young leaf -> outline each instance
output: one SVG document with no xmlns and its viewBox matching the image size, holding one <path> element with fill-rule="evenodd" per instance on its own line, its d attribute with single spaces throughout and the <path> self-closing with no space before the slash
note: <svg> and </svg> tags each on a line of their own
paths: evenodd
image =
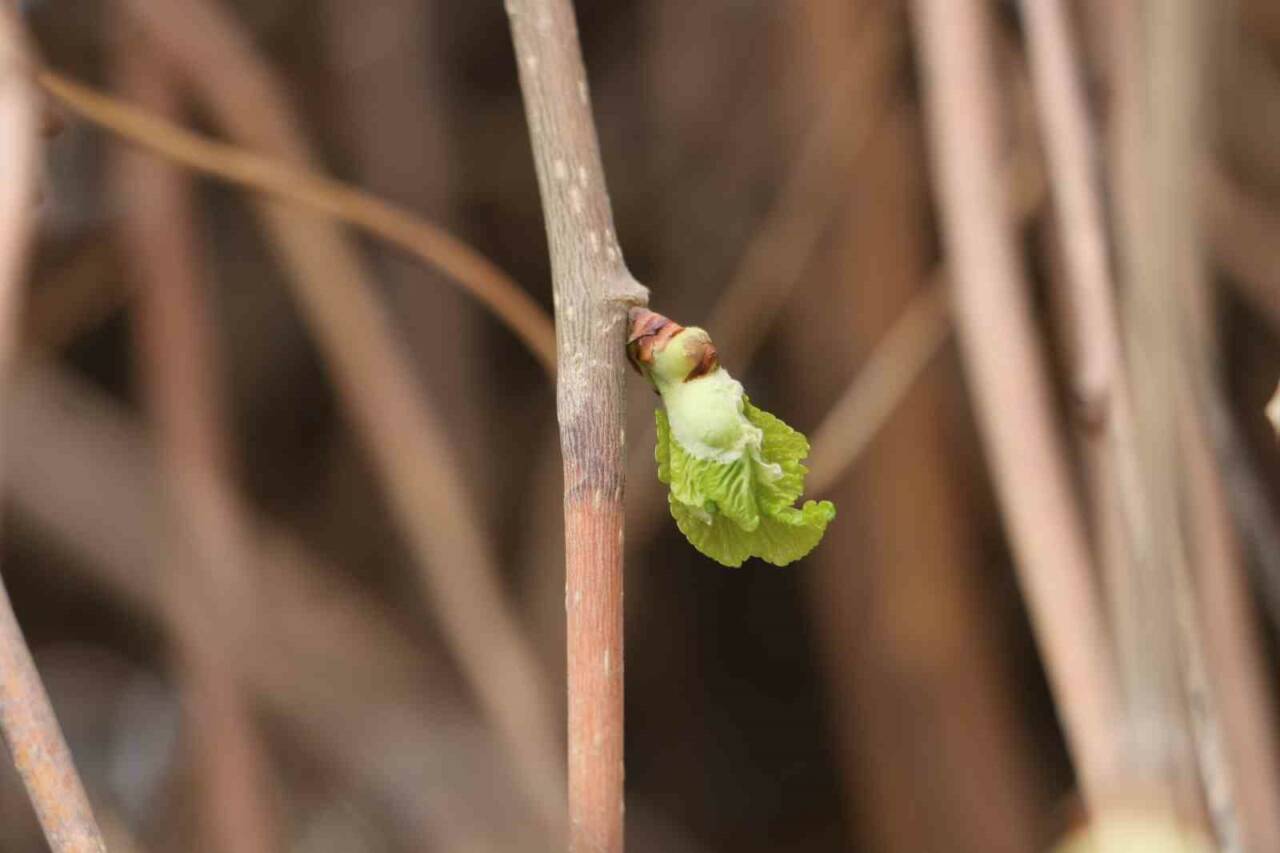
<svg viewBox="0 0 1280 853">
<path fill-rule="evenodd" d="M 741 387 L 719 364 L 716 351 L 705 331 L 692 327 L 686 329 L 654 313 L 640 310 L 633 317 L 633 329 L 627 352 L 663 397 L 664 408 L 656 412 L 658 477 L 670 487 L 669 506 L 679 528 L 698 551 L 722 564 L 735 567 L 753 556 L 782 567 L 806 555 L 819 543 L 836 510 L 829 501 L 809 501 L 797 508 L 807 470 L 802 462 L 810 450 L 805 437 L 774 416 L 750 404 Z"/>
</svg>

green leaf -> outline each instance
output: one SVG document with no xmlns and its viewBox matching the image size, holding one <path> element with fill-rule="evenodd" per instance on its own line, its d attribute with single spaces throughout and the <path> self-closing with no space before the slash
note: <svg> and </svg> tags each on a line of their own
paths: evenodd
<svg viewBox="0 0 1280 853">
<path fill-rule="evenodd" d="M 808 469 L 802 462 L 809 454 L 809 443 L 805 436 L 775 416 L 752 405 L 748 399 L 744 398 L 744 413 L 748 420 L 763 432 L 763 442 L 761 454 L 764 460 L 781 468 L 781 476 L 774 479 L 762 478 L 760 497 L 766 512 L 775 513 L 786 507 L 790 507 L 802 494 Z"/>
<path fill-rule="evenodd" d="M 835 515 L 835 506 L 829 501 L 807 501 L 802 508 L 788 507 L 775 516 L 762 516 L 758 527 L 752 531 L 745 531 L 723 514 L 702 512 L 680 502 L 671 494 L 669 505 L 678 527 L 692 545 L 706 556 L 728 567 L 739 567 L 747 558 L 754 556 L 774 565 L 785 566 L 805 556 L 815 548 L 822 538 L 828 525 Z"/>
<path fill-rule="evenodd" d="M 699 552 L 727 566 L 738 567 L 753 555 L 778 566 L 786 565 L 806 555 L 819 543 L 829 522 L 834 518 L 835 508 L 829 501 L 809 502 L 799 509 L 792 505 L 801 494 L 807 469 L 801 462 L 810 449 L 804 436 L 772 415 L 751 405 L 744 397 L 742 417 L 758 430 L 758 440 L 748 443 L 737 458 L 727 461 L 695 457 L 673 437 L 666 411 L 656 412 L 658 473 L 660 481 L 670 486 L 669 506 L 680 530 Z"/>
</svg>

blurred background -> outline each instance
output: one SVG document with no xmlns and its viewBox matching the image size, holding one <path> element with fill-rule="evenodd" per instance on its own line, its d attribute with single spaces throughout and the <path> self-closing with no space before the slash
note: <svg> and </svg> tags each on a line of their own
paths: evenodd
<svg viewBox="0 0 1280 853">
<path fill-rule="evenodd" d="M 436 269 L 314 212 L 143 153 L 81 111 L 51 97 L 46 172 L 15 387 L 6 408 L 5 580 L 113 851 L 553 850 L 564 737 L 564 610 L 560 464 L 552 379 L 520 340 Z M 1077 783 L 1006 537 L 943 294 L 947 274 L 912 6 L 899 0 L 578 0 L 576 10 L 620 246 L 657 312 L 708 330 L 754 400 L 815 439 L 810 493 L 836 501 L 840 513 L 818 550 L 795 566 L 724 569 L 693 551 L 668 517 L 652 459 L 654 394 L 635 376 L 630 389 L 626 602 L 627 838 L 632 851 L 1047 851 L 1079 820 Z M 33 0 L 22 7 L 47 67 L 183 127 L 357 186 L 463 238 L 551 311 L 546 240 L 506 15 L 498 0 Z M 1280 609 L 1274 530 L 1280 454 L 1262 411 L 1280 374 L 1280 10 L 1272 0 L 1235 0 L 1204 9 L 1168 99 L 1201 93 L 1178 136 L 1196 141 L 1183 173 L 1194 254 L 1204 293 L 1201 345 L 1218 397 L 1213 445 L 1232 566 L 1224 599 L 1200 600 L 1203 633 L 1239 627 L 1244 674 L 1209 681 L 1266 721 L 1275 692 L 1275 625 Z M 1019 4 L 989 2 L 987 39 L 1006 195 L 1076 495 L 1089 508 L 1088 413 L 1071 391 L 1072 336 L 1059 299 L 1064 266 Z M 1067 2 L 1108 218 L 1114 215 L 1126 54 L 1125 3 Z M 21 786 L 7 761 L 0 770 L 0 851 L 45 849 Z M 1127 672 L 1177 653 L 1140 637 L 1128 647 Z M 1188 820 L 1218 827 L 1213 796 L 1193 795 Z M 1245 744 L 1267 779 L 1279 758 L 1266 741 Z M 1113 228 L 1107 253 L 1119 267 L 1136 232 Z M 1188 4 L 1154 2 L 1147 13 L 1157 30 Z M 1104 539 L 1090 508 L 1090 542 Z"/>
</svg>

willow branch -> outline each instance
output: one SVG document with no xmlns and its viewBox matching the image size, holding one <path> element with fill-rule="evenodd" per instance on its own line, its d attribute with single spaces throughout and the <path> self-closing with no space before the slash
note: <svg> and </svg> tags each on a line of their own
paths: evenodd
<svg viewBox="0 0 1280 853">
<path fill-rule="evenodd" d="M 309 207 L 382 239 L 438 270 L 484 305 L 525 344 L 548 373 L 555 374 L 555 332 L 543 308 L 487 257 L 443 229 L 390 202 L 277 157 L 202 137 L 172 122 L 46 69 L 38 74 L 39 85 L 69 111 L 141 147 L 210 176 Z"/>
<path fill-rule="evenodd" d="M 1072 496 L 1062 443 L 1055 431 L 1044 355 L 1035 338 L 1028 299 L 1014 250 L 997 160 L 995 87 L 983 5 L 977 0 L 913 0 L 912 9 L 920 53 L 936 183 L 946 251 L 952 271 L 954 314 L 960 346 L 973 391 L 978 420 L 1024 594 L 1070 749 L 1087 798 L 1095 807 L 1118 764 L 1116 725 L 1120 708 L 1104 622 L 1100 613 L 1082 519 Z"/>
<path fill-rule="evenodd" d="M 628 307 L 647 301 L 647 292 L 627 271 L 616 239 L 571 0 L 508 0 L 507 7 L 536 167 L 551 257 L 559 354 L 557 406 L 564 469 L 569 735 L 570 850 L 582 853 L 621 851 L 623 843 L 623 645 L 622 641 L 623 493 L 625 474 L 625 333 Z"/>
<path fill-rule="evenodd" d="M 6 590 L 0 583 L 0 728 L 53 853 L 96 853 L 105 849 L 100 833 L 62 733 L 19 626 Z M 37 144 L 39 122 L 36 96 L 30 80 L 30 60 L 20 22 L 9 3 L 0 3 L 0 381 L 7 387 L 16 345 L 17 315 L 27 251 L 31 238 L 38 165 Z"/>
</svg>

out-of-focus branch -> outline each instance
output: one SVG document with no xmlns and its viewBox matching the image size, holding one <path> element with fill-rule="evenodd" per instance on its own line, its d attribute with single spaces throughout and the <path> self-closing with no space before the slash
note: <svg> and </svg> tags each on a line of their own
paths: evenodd
<svg viewBox="0 0 1280 853">
<path fill-rule="evenodd" d="M 1137 614 L 1145 605 L 1141 581 L 1151 570 L 1149 506 L 1137 454 L 1133 402 L 1128 388 L 1098 180 L 1099 174 L 1093 153 L 1097 142 L 1091 126 L 1066 11 L 1058 0 L 1022 0 L 1022 10 L 1039 122 L 1048 165 L 1057 236 L 1064 265 L 1061 287 L 1069 339 L 1069 373 L 1077 432 L 1088 461 L 1090 502 L 1097 523 L 1098 555 L 1113 614 L 1121 677 L 1129 686 L 1130 700 L 1140 692 L 1133 685 L 1142 683 L 1152 651 L 1139 627 L 1150 623 Z"/>
<path fill-rule="evenodd" d="M 408 844 L 446 850 L 553 849 L 531 840 L 538 827 L 500 753 L 471 724 L 474 715 L 447 685 L 454 683 L 449 662 L 433 654 L 432 646 L 412 643 L 399 617 L 271 521 L 257 518 L 253 570 L 259 611 L 270 616 L 246 624 L 231 660 L 265 710 L 282 724 L 275 730 L 294 741 L 345 786 L 372 801 Z M 65 563 L 96 589 L 141 618 L 163 626 L 165 605 L 156 580 L 154 543 L 165 536 L 162 472 L 140 423 L 119 404 L 71 372 L 35 360 L 22 367 L 2 416 L 11 502 L 17 516 L 71 559 Z"/>
<path fill-rule="evenodd" d="M 854 164 L 859 160 L 866 143 L 892 103 L 896 89 L 884 82 L 898 65 L 903 37 L 900 27 L 894 25 L 892 5 L 878 3 L 866 8 L 856 44 L 849 52 L 848 63 L 827 94 L 818 117 L 806 133 L 797 156 L 788 169 L 782 187 L 713 308 L 706 323 L 721 351 L 742 366 L 748 363 L 766 339 L 768 328 L 793 292 L 820 239 L 847 198 Z"/>
<path fill-rule="evenodd" d="M 420 578 L 461 669 L 511 758 L 529 801 L 554 836 L 562 819 L 562 765 L 556 753 L 557 736 L 544 679 L 504 593 L 477 513 L 470 508 L 471 494 L 438 414 L 425 400 L 353 241 L 331 220 L 276 203 L 260 202 L 256 209 L 288 274 L 287 279 L 388 495 L 390 508 L 411 548 Z M 129 8 L 200 101 L 236 141 L 309 169 L 318 160 L 299 128 L 281 82 L 256 54 L 236 21 L 214 0 L 172 0 L 163 4 L 129 0 Z"/>
<path fill-rule="evenodd" d="M 571 0 L 509 0 L 506 4 L 537 172 L 552 264 L 560 364 L 557 408 L 564 470 L 569 746 L 569 849 L 575 853 L 617 853 L 623 848 L 623 500 L 625 477 L 625 344 L 628 307 L 647 302 L 648 292 L 628 273 L 617 241 Z"/>
<path fill-rule="evenodd" d="M 883 426 L 949 337 L 950 325 L 945 286 L 938 275 L 913 300 L 879 341 L 848 387 L 814 431 L 810 461 L 809 489 L 815 494 L 824 493 L 840 480 Z"/>
<path fill-rule="evenodd" d="M 523 342 L 550 374 L 555 371 L 555 332 L 545 310 L 492 261 L 450 233 L 396 205 L 277 156 L 207 139 L 163 118 L 93 90 L 58 73 L 46 69 L 37 76 L 42 87 L 70 111 L 142 147 L 203 173 L 300 204 L 366 231 L 434 267 L 481 302 Z"/>
<path fill-rule="evenodd" d="M 199 243 L 191 177 L 179 167 L 135 150 L 122 150 L 113 167 L 123 211 L 123 240 L 139 289 L 134 331 L 143 387 L 167 481 L 171 512 L 166 513 L 167 559 L 157 579 L 177 654 L 177 680 L 186 695 L 185 707 L 198 780 L 204 836 L 225 853 L 264 853 L 276 847 L 264 762 L 266 756 L 244 688 L 231 663 L 235 638 L 247 620 L 260 618 L 253 605 L 249 532 L 230 484 L 220 391 L 216 377 L 216 347 L 201 274 L 206 265 Z M 176 116 L 181 104 L 163 61 L 150 44 L 119 39 L 114 46 L 115 77 L 120 90 L 161 115 Z"/>
<path fill-rule="evenodd" d="M 1070 487 L 1061 442 L 1054 427 L 1044 356 L 1035 339 L 1027 296 L 1012 243 L 1007 207 L 1002 197 L 997 155 L 995 90 L 983 4 L 974 0 L 914 0 L 912 7 L 921 61 L 945 245 L 952 272 L 954 313 L 959 340 L 975 397 L 975 407 L 1027 603 L 1067 738 L 1087 800 L 1096 808 L 1118 767 L 1117 723 L 1120 709 L 1106 631 L 1097 598 L 1083 524 Z"/>
<path fill-rule="evenodd" d="M 937 265 L 928 276 L 924 289 L 877 343 L 868 359 L 813 433 L 809 483 L 815 494 L 828 490 L 851 469 L 950 337 L 952 319 L 946 297 L 948 287 L 946 267 Z M 1006 165 L 1007 196 L 1016 226 L 1027 222 L 1041 205 L 1046 191 L 1042 171 L 1028 153 L 1029 145 L 1020 145 Z"/>
<path fill-rule="evenodd" d="M 105 848 L 81 782 L 5 590 L 0 583 L 0 727 L 51 849 L 57 853 L 95 853 Z M 6 392 L 16 346 L 17 315 L 28 246 L 31 239 L 38 165 L 37 146 L 39 119 L 36 95 L 30 79 L 30 60 L 21 26 L 12 5 L 0 2 L 0 385 Z"/>
<path fill-rule="evenodd" d="M 1209 7 L 1187 0 L 1159 3 L 1120 3 L 1111 5 L 1113 113 L 1113 190 L 1117 213 L 1119 266 L 1124 276 L 1124 339 L 1147 524 L 1146 559 L 1136 562 L 1115 611 L 1118 641 L 1124 663 L 1132 766 L 1164 808 L 1185 821 L 1211 825 L 1223 851 L 1243 850 L 1242 821 L 1225 746 L 1228 737 L 1218 696 L 1213 695 L 1206 626 L 1195 586 L 1196 538 L 1207 525 L 1195 528 L 1184 519 L 1189 507 L 1216 514 L 1212 497 L 1187 476 L 1188 461 L 1205 452 L 1188 422 L 1202 418 L 1198 397 L 1209 384 L 1214 343 L 1212 312 L 1202 285 L 1203 252 L 1196 207 L 1197 183 L 1206 149 L 1199 127 L 1205 58 L 1203 32 Z"/>
</svg>

